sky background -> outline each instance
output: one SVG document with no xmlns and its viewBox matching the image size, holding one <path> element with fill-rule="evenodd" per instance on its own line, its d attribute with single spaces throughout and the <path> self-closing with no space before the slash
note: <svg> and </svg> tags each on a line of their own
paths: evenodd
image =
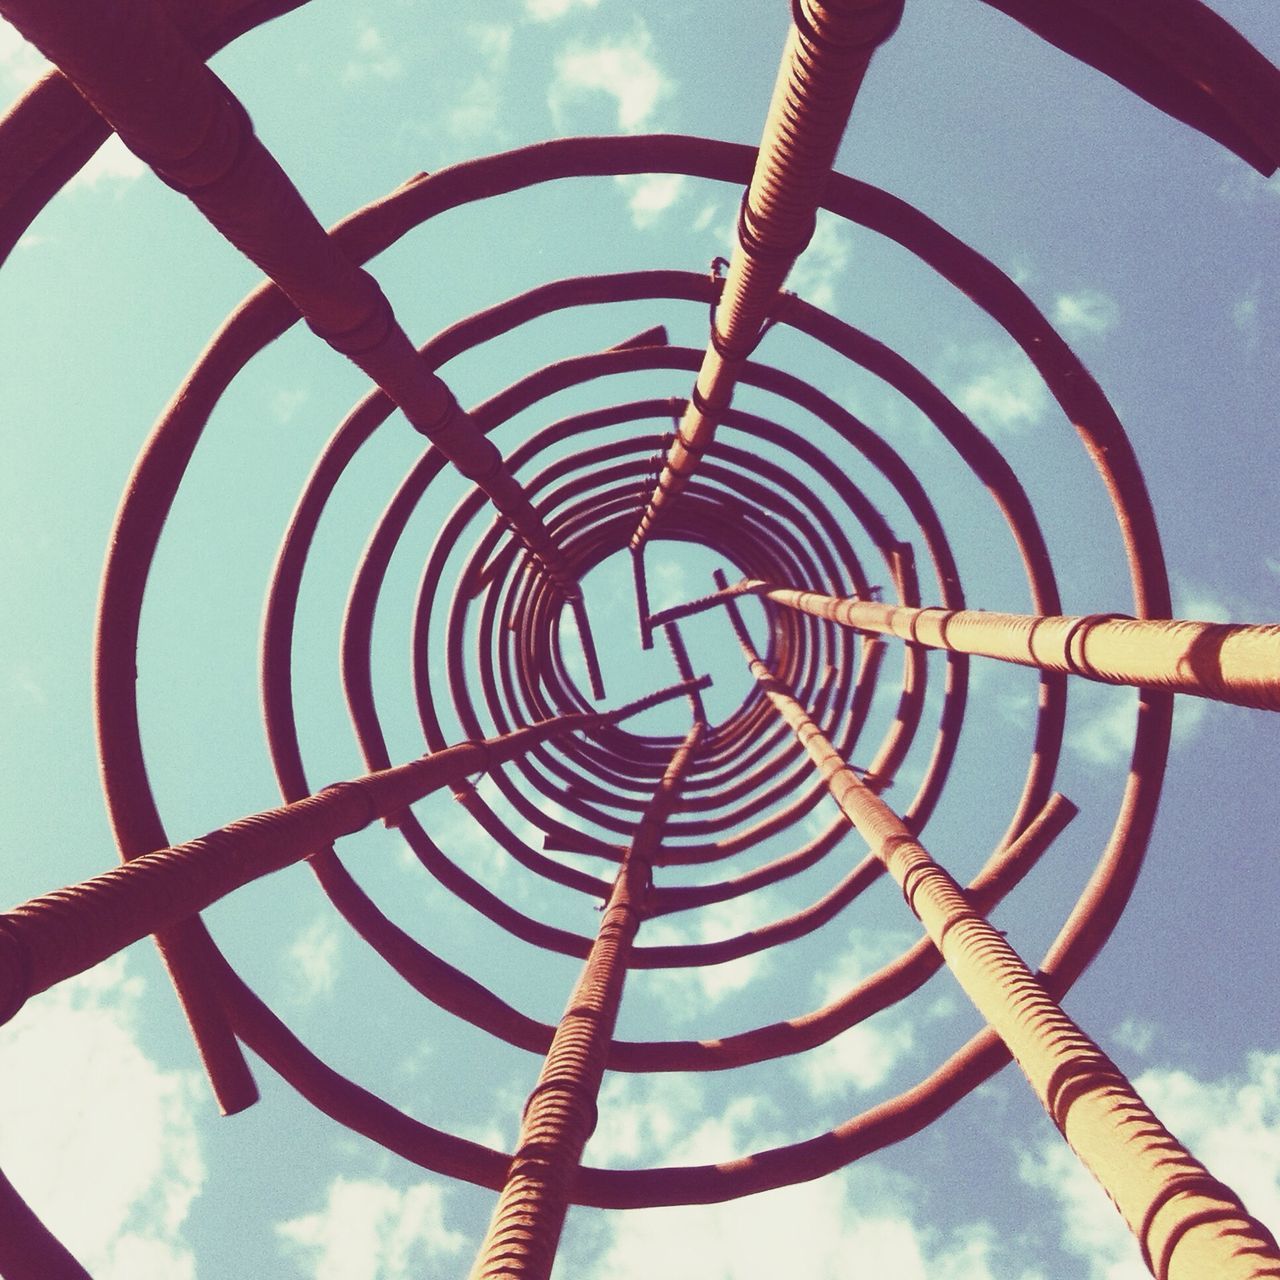
<svg viewBox="0 0 1280 1280">
<path fill-rule="evenodd" d="M 1280 535 L 1274 526 L 1280 385 L 1279 186 L 974 0 L 915 3 L 870 73 L 838 166 L 917 205 L 1015 278 L 1081 354 L 1127 425 L 1156 505 L 1179 616 L 1266 622 L 1280 615 Z M 37 219 L 0 274 L 0 597 L 7 603 L 0 633 L 0 897 L 11 903 L 114 865 L 92 742 L 91 651 L 98 578 L 120 494 L 151 424 L 222 320 L 259 281 L 253 268 L 123 150 L 109 144 Z M 423 1172 L 320 1117 L 259 1063 L 260 1106 L 219 1119 L 155 950 L 147 942 L 31 1003 L 0 1035 L 0 1166 L 99 1280 L 257 1275 L 354 1280 L 466 1274 L 494 1197 Z M 657 130 L 757 142 L 787 23 L 787 7 L 536 0 L 461 7 L 409 0 L 342 6 L 318 1 L 241 39 L 212 63 L 326 225 L 423 171 L 551 136 Z M 1280 1227 L 1280 1022 L 1274 1006 L 1275 736 L 1267 713 L 1181 701 L 1164 799 L 1142 879 L 1114 938 L 1065 1002 L 1175 1131 L 1274 1228 Z M 923 1134 L 822 1181 L 721 1207 L 569 1216 L 558 1276 L 835 1277 L 865 1266 L 895 1280 L 1124 1280 L 1146 1274 L 1118 1219 L 1060 1141 L 1019 1075 L 1008 1068 Z M 298 326 L 251 363 L 217 409 L 166 528 L 143 615 L 139 689 L 149 774 L 171 837 L 179 841 L 278 801 L 257 705 L 257 636 L 271 563 L 302 483 L 335 426 L 367 389 L 363 377 Z M 207 914 L 216 939 L 253 987 L 330 1063 L 426 1122 L 508 1149 L 538 1062 L 426 1007 L 343 928 L 304 867 L 239 892 Z M 1068 612 L 1124 610 L 1129 604 L 1114 521 L 1075 435 L 1022 356 L 983 313 L 893 247 L 825 218 L 789 287 L 892 345 L 934 379 L 1002 448 L 1040 510 Z M 481 307 L 561 275 L 657 266 L 699 271 L 726 249 L 739 192 L 661 176 L 525 193 L 440 218 L 370 264 L 416 342 Z M 650 1165 L 730 1157 L 823 1131 L 914 1082 L 972 1033 L 977 1020 L 945 971 L 909 1000 L 804 1057 L 704 1078 L 607 1076 L 590 1164 Z M 882 885 L 796 947 L 691 974 L 637 973 L 629 984 L 622 1035 L 716 1036 L 815 1008 L 919 936 L 895 889 Z M 340 692 L 340 614 L 362 546 L 421 442 L 393 415 L 340 486 L 307 571 L 295 680 L 304 757 L 315 785 L 363 771 Z M 871 379 L 778 332 L 760 355 L 811 380 L 896 444 L 936 499 L 975 607 L 1026 609 L 1011 550 L 981 490 L 907 404 Z M 1060 787 L 1083 811 L 996 920 L 1033 964 L 1068 911 L 1113 823 L 1133 730 L 1134 694 L 1090 685 L 1073 691 Z M 388 830 L 346 841 L 345 862 L 391 917 L 528 1014 L 557 1019 L 577 964 L 530 953 L 448 898 Z M 1005 825 L 1025 767 L 1035 677 L 975 663 L 969 716 L 953 776 L 925 843 L 960 875 L 976 870 Z M 593 311 L 530 327 L 443 371 L 467 405 L 548 359 L 610 345 L 655 322 L 692 347 L 705 341 L 705 309 L 668 303 Z M 453 493 L 414 515 L 375 632 L 379 705 L 395 760 L 421 752 L 407 662 L 413 583 Z M 594 907 L 503 862 L 447 795 L 422 805 L 421 818 L 455 858 L 538 918 L 593 932 Z M 752 927 L 816 898 L 864 848 L 852 835 L 823 867 L 750 902 L 654 922 L 640 940 L 711 939 Z M 628 584 L 606 568 L 587 586 L 612 704 L 672 679 L 664 654 L 638 663 Z M 695 662 L 729 705 L 746 686 L 723 620 L 688 629 Z M 681 560 L 656 545 L 650 558 L 655 608 L 707 591 L 712 556 Z M 1214 2 L 1271 59 L 1280 61 L 1280 11 L 1268 3 Z M 554 415 L 637 395 L 687 395 L 684 374 L 560 396 Z M 40 59 L 0 24 L 0 91 L 12 100 L 40 71 Z M 909 795 L 930 744 L 936 698 L 890 800 Z M 895 498 L 868 476 L 866 490 L 905 536 L 912 532 Z M 498 438 L 505 452 L 546 419 L 533 416 Z M 890 700 L 879 698 L 866 741 L 884 731 Z"/>
</svg>

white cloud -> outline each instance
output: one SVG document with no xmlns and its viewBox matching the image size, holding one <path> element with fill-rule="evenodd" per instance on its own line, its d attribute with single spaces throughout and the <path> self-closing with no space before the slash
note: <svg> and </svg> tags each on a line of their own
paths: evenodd
<svg viewBox="0 0 1280 1280">
<path fill-rule="evenodd" d="M 597 8 L 600 0 L 524 0 L 524 6 L 527 16 L 537 22 L 548 22 L 560 19 L 575 9 L 592 9 Z"/>
<path fill-rule="evenodd" d="M 1168 1128 L 1217 1176 L 1240 1196 L 1251 1213 L 1272 1226 L 1280 1222 L 1280 1054 L 1251 1054 L 1244 1075 L 1207 1083 L 1182 1070 L 1148 1070 L 1133 1083 Z M 1088 1280 L 1150 1280 L 1132 1236 L 1100 1186 L 1064 1144 L 1058 1141 L 1023 1160 L 1020 1175 L 1031 1185 L 1047 1189 L 1058 1200 L 1063 1216 L 1063 1245 L 1089 1262 Z"/>
<path fill-rule="evenodd" d="M 1101 766 L 1113 766 L 1127 760 L 1131 754 L 1136 724 L 1136 690 L 1112 687 L 1078 680 L 1072 684 L 1066 742 L 1068 749 L 1090 764 Z"/>
<path fill-rule="evenodd" d="M 664 213 L 677 202 L 685 186 L 685 178 L 681 174 L 659 174 L 641 175 L 619 175 L 615 179 L 625 193 L 633 224 L 637 230 L 644 230 L 655 224 Z"/>
<path fill-rule="evenodd" d="M 1260 197 L 1267 198 L 1280 198 L 1280 172 L 1267 178 L 1251 168 L 1240 165 L 1234 171 L 1220 186 L 1218 190 L 1219 195 L 1230 203 L 1239 205 L 1252 203 Z"/>
<path fill-rule="evenodd" d="M 367 22 L 362 22 L 358 28 L 353 55 L 342 70 L 341 79 L 344 84 L 358 84 L 370 79 L 389 80 L 400 78 L 404 71 L 403 61 L 395 51 L 388 47 L 387 41 L 377 27 Z"/>
<path fill-rule="evenodd" d="M 1119 321 L 1120 316 L 1118 304 L 1108 295 L 1098 290 L 1084 289 L 1072 294 L 1061 294 L 1056 298 L 1053 309 L 1053 324 L 1070 336 L 1079 337 L 1100 336 L 1112 330 Z"/>
<path fill-rule="evenodd" d="M 1232 621 L 1232 611 L 1230 606 L 1206 588 L 1176 574 L 1172 583 L 1172 600 L 1174 617 L 1196 621 L 1222 623 Z"/>
<path fill-rule="evenodd" d="M 276 389 L 271 398 L 270 407 L 273 417 L 282 425 L 286 425 L 293 420 L 308 398 L 308 391 L 304 388 Z"/>
<path fill-rule="evenodd" d="M 35 999 L 19 1013 L 0 1040 L 0 1074 L 6 1085 L 0 1100 L 0 1161 L 32 1208 L 98 1280 L 187 1280 L 195 1275 L 193 1258 L 183 1239 L 183 1224 L 206 1176 L 193 1112 L 206 1102 L 207 1093 L 196 1072 L 164 1070 L 145 1054 L 136 1036 L 136 1019 L 144 983 L 128 976 L 125 957 L 119 956 Z"/>
<path fill-rule="evenodd" d="M 1255 348 L 1261 339 L 1261 326 L 1259 314 L 1259 301 L 1256 290 L 1237 300 L 1232 309 L 1232 317 L 1235 328 L 1242 334 L 1249 349 Z"/>
<path fill-rule="evenodd" d="M 819 1002 L 825 1004 L 842 996 L 865 978 L 899 955 L 916 940 L 903 930 L 857 928 L 850 931 L 839 958 L 828 968 L 815 977 L 814 986 Z"/>
<path fill-rule="evenodd" d="M 980 345 L 962 354 L 953 354 L 948 361 L 955 367 L 955 375 L 944 381 L 953 388 L 953 395 L 957 405 L 991 435 L 1012 434 L 1039 423 L 1050 403 L 1049 395 L 1036 369 L 1021 352 L 999 350 Z"/>
<path fill-rule="evenodd" d="M 711 1111 L 705 1083 L 689 1075 L 649 1076 L 608 1073 L 597 1102 L 602 1119 L 588 1145 L 584 1157 L 587 1163 L 609 1166 L 649 1163 L 700 1163 L 727 1159 L 745 1153 L 751 1146 L 778 1140 L 762 1131 L 761 1121 L 772 1109 L 764 1098 L 748 1094 L 730 1100 L 719 1113 Z"/>
<path fill-rule="evenodd" d="M 639 1211 L 612 1215 L 609 1243 L 594 1267 L 584 1270 L 589 1280 L 647 1280 L 657 1274 L 672 1280 L 766 1280 L 797 1273 L 797 1250 L 803 1251 L 801 1273 L 809 1280 L 843 1280 L 855 1259 L 859 1273 L 904 1280 L 994 1280 L 995 1232 L 983 1225 L 967 1226 L 943 1240 L 938 1233 L 917 1227 L 899 1199 L 884 1184 L 886 1180 L 863 1167 L 800 1186 L 786 1188 L 721 1205 Z"/>
<path fill-rule="evenodd" d="M 325 915 L 315 920 L 298 934 L 288 952 L 292 985 L 300 998 L 309 1001 L 331 993 L 334 987 L 338 969 L 338 955 L 343 935 L 339 932 L 332 915 Z"/>
<path fill-rule="evenodd" d="M 1051 1194 L 1056 1200 L 1062 1216 L 1061 1242 L 1065 1250 L 1086 1260 L 1088 1280 L 1150 1280 L 1150 1273 L 1141 1260 L 1137 1245 L 1122 1219 L 1101 1187 L 1068 1147 L 1059 1139 L 1024 1157 L 1019 1170 L 1024 1181 Z"/>
<path fill-rule="evenodd" d="M 646 564 L 646 581 L 650 595 L 650 606 L 653 611 L 660 611 L 684 602 L 689 599 L 685 566 L 675 559 L 655 559 Z"/>
<path fill-rule="evenodd" d="M 651 40 L 646 30 L 640 28 L 632 36 L 611 38 L 592 45 L 573 44 L 556 57 L 554 78 L 548 96 L 548 104 L 557 128 L 564 132 L 574 132 L 569 123 L 572 113 L 586 100 L 602 93 L 613 98 L 616 106 L 616 127 L 631 133 L 646 127 L 659 102 L 673 91 L 674 86 L 650 56 Z"/>
<path fill-rule="evenodd" d="M 67 189 L 95 189 L 104 184 L 118 185 L 134 181 L 148 170 L 146 164 L 126 148 L 117 135 L 112 134 L 69 182 Z"/>
<path fill-rule="evenodd" d="M 602 1215 L 578 1239 L 571 1238 L 556 1274 L 582 1276 L 588 1280 L 647 1280 L 656 1274 L 674 1280 L 767 1280 L 795 1273 L 798 1243 L 806 1280 L 836 1280 L 849 1274 L 850 1259 L 857 1259 L 860 1271 L 898 1280 L 995 1280 L 992 1265 L 998 1251 L 996 1232 L 985 1223 L 970 1223 L 947 1235 L 915 1224 L 910 1206 L 920 1198 L 913 1181 L 865 1163 L 819 1180 L 718 1205 L 632 1211 Z M 717 1110 L 711 1103 L 708 1078 L 682 1075 L 647 1077 L 609 1074 L 600 1097 L 601 1122 L 587 1149 L 588 1163 L 610 1166 L 717 1162 L 782 1142 L 785 1136 L 770 1127 L 781 1114 L 768 1096 L 743 1094 Z M 1025 1269 L 998 1273 L 1026 1280 L 1045 1280 Z M 590 1257 L 583 1257 L 582 1242 L 589 1242 Z"/>
<path fill-rule="evenodd" d="M 712 202 L 706 204 L 701 208 L 691 224 L 691 230 L 698 233 L 708 230 L 712 225 L 719 212 L 719 205 Z"/>
<path fill-rule="evenodd" d="M 1220 1178 L 1239 1195 L 1251 1213 L 1274 1228 L 1280 1226 L 1280 1052 L 1250 1054 L 1243 1074 L 1207 1083 L 1182 1070 L 1154 1070 L 1143 1073 L 1134 1083 L 1163 1122 Z"/>
<path fill-rule="evenodd" d="M 48 70 L 51 65 L 36 48 L 27 42 L 11 24 L 0 18 L 0 84 L 7 88 L 24 88 Z"/>
<path fill-rule="evenodd" d="M 851 1089 L 865 1091 L 879 1087 L 911 1052 L 916 1044 L 915 1023 L 898 1011 L 889 1010 L 851 1028 L 796 1060 L 795 1070 L 813 1098 L 823 1100 L 846 1096 Z M 813 984 L 819 1003 L 824 1004 L 836 999 L 905 950 L 914 940 L 904 931 L 852 929 L 838 961 L 815 977 Z"/>
<path fill-rule="evenodd" d="M 1139 1055 L 1145 1055 L 1149 1050 L 1156 1036 L 1155 1025 L 1133 1017 L 1126 1017 L 1111 1035 L 1115 1042 Z"/>
<path fill-rule="evenodd" d="M 503 132 L 499 123 L 514 31 L 510 25 L 481 23 L 470 26 L 467 33 L 476 46 L 478 71 L 446 116 L 450 132 L 457 138 L 501 137 Z"/>
<path fill-rule="evenodd" d="M 819 212 L 813 236 L 809 244 L 796 263 L 787 281 L 787 288 L 821 309 L 830 310 L 835 302 L 837 282 L 847 269 L 851 255 L 849 233 L 840 219 L 824 210 Z"/>
<path fill-rule="evenodd" d="M 719 963 L 700 965 L 696 968 L 672 969 L 655 972 L 650 979 L 654 992 L 660 991 L 667 1010 L 673 1017 L 689 1019 L 705 1010 L 707 1002 L 717 1002 L 746 988 L 764 974 L 769 966 L 769 954 L 763 951 Z M 647 945 L 670 945 L 693 941 L 706 943 L 748 932 L 762 923 L 761 904 L 753 898 L 742 897 L 704 907 L 697 914 L 693 938 L 671 918 L 658 919 L 647 924 L 641 941 Z"/>
<path fill-rule="evenodd" d="M 797 1071 L 812 1097 L 821 1100 L 846 1097 L 851 1090 L 868 1091 L 884 1083 L 916 1045 L 914 1024 L 902 1014 L 877 1017 L 874 1021 L 858 1024 L 803 1056 L 797 1064 Z"/>
<path fill-rule="evenodd" d="M 462 1234 L 444 1226 L 445 1189 L 437 1183 L 423 1183 L 404 1189 L 376 1179 L 347 1179 L 339 1177 L 329 1186 L 326 1206 L 319 1212 L 278 1224 L 276 1229 L 283 1242 L 304 1259 L 312 1280 L 409 1280 L 422 1274 L 426 1265 L 457 1256 L 466 1240 Z"/>
</svg>

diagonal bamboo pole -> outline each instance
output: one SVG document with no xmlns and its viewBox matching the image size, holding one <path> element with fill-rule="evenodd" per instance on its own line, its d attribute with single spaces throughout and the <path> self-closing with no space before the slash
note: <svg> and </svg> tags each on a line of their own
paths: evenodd
<svg viewBox="0 0 1280 1280">
<path fill-rule="evenodd" d="M 677 803 L 682 781 L 705 731 L 705 722 L 697 719 L 672 757 L 639 823 L 607 903 L 596 940 L 553 1039 L 538 1080 L 527 1101 L 516 1151 L 470 1280 L 545 1280 L 550 1274 L 584 1147 L 596 1125 L 598 1094 L 623 992 L 631 947 L 647 908 L 647 899 L 666 821 Z"/>
<path fill-rule="evenodd" d="M 1280 710 L 1280 624 L 1225 624 L 1177 619 L 1134 619 L 1117 615 L 1047 616 L 900 606 L 833 596 L 745 579 L 718 593 L 655 615 L 648 622 L 653 627 L 747 593 L 863 632 L 891 635 L 929 647 L 982 656 L 1052 672 L 1081 675 L 1104 683 L 1151 687 L 1259 709 Z"/>
<path fill-rule="evenodd" d="M 570 601 L 581 597 L 576 571 L 554 540 L 495 446 L 416 351 L 374 277 L 353 263 L 320 223 L 273 155 L 260 141 L 242 104 L 204 63 L 158 0 L 0 0 L 0 13 L 49 58 L 120 137 L 168 185 L 187 197 L 229 243 L 255 263 L 291 300 L 312 330 L 371 377 L 401 409 L 412 426 L 483 490 Z M 592 681 L 598 697 L 598 672 L 592 667 Z"/>
<path fill-rule="evenodd" d="M 1145 1262 L 1159 1280 L 1280 1280 L 1280 1250 L 1270 1232 L 1165 1129 L 1122 1073 L 1059 1006 L 1004 937 L 971 904 L 962 887 L 928 853 L 885 802 L 863 783 L 792 695 L 758 658 L 733 597 L 724 602 L 752 673 L 768 701 L 804 747 L 839 807 L 902 889 L 906 899 L 969 998 L 1004 1041 L 1063 1137 L 1108 1192 L 1138 1241 Z"/>
<path fill-rule="evenodd" d="M 405 764 L 333 785 L 299 801 L 237 820 L 201 838 L 143 855 L 81 883 L 45 894 L 0 914 L 0 1024 L 12 1017 L 29 997 L 95 965 L 131 943 L 189 917 L 251 881 L 302 860 L 337 839 L 397 813 L 428 794 L 514 758 L 555 736 L 615 723 L 708 683 L 685 681 L 607 713 L 580 712 L 545 720 L 487 740 L 462 743 Z"/>
<path fill-rule="evenodd" d="M 721 414 L 729 407 L 741 368 L 759 342 L 786 277 L 811 238 L 818 209 L 860 86 L 875 49 L 892 34 L 901 16 L 903 0 L 793 0 L 793 16 L 751 180 L 740 211 L 736 243 L 713 319 L 710 342 L 662 471 L 629 545 L 637 552 L 652 533 L 663 510 L 680 494 L 711 444 Z"/>
</svg>

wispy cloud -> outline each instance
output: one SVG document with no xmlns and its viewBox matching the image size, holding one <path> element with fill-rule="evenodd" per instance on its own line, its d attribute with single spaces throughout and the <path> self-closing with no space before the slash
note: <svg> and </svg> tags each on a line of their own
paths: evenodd
<svg viewBox="0 0 1280 1280">
<path fill-rule="evenodd" d="M 689 599 L 686 569 L 683 564 L 674 559 L 659 558 L 646 565 L 646 578 L 650 595 L 650 606 L 655 611 L 672 607 Z"/>
<path fill-rule="evenodd" d="M 758 952 L 720 963 L 703 965 L 689 969 L 670 969 L 653 974 L 650 980 L 655 991 L 661 990 L 664 1003 L 674 1017 L 691 1019 L 710 1002 L 718 1002 L 745 989 L 768 971 L 771 962 L 768 952 Z M 693 941 L 705 943 L 745 933 L 763 923 L 764 914 L 758 901 L 743 897 L 705 907 L 697 913 L 696 924 L 677 924 L 674 918 L 658 919 L 647 924 L 641 940 L 646 945 L 669 945 Z"/>
<path fill-rule="evenodd" d="M 803 1274 L 810 1280 L 835 1280 L 850 1274 L 850 1259 L 856 1259 L 860 1272 L 902 1280 L 994 1280 L 993 1262 L 998 1252 L 995 1230 L 984 1224 L 971 1224 L 942 1239 L 941 1233 L 916 1226 L 903 1191 L 881 1175 L 861 1167 L 809 1184 L 780 1190 L 721 1205 L 639 1211 L 613 1215 L 608 1246 L 595 1266 L 586 1270 L 587 1279 L 638 1280 L 660 1274 L 673 1280 L 766 1280 L 796 1272 L 797 1247 L 803 1248 Z M 1034 1280 L 1035 1273 L 1022 1271 L 1023 1280 Z"/>
<path fill-rule="evenodd" d="M 472 80 L 462 91 L 447 117 L 449 130 L 456 138 L 473 140 L 487 136 L 497 138 L 504 134 L 499 124 L 514 32 L 513 26 L 494 23 L 477 23 L 468 28 L 468 36 L 476 47 L 478 69 Z"/>
<path fill-rule="evenodd" d="M 1280 1222 L 1280 1054 L 1252 1054 L 1243 1075 L 1205 1083 L 1183 1070 L 1165 1069 L 1144 1072 L 1133 1084 L 1164 1123 L 1219 1177 L 1241 1196 L 1250 1211 L 1266 1222 Z M 1019 1171 L 1026 1182 L 1050 1192 L 1062 1213 L 1062 1243 L 1066 1249 L 1086 1260 L 1088 1280 L 1150 1280 L 1134 1240 L 1100 1186 L 1064 1144 L 1056 1142 L 1025 1158 Z"/>
<path fill-rule="evenodd" d="M 1233 614 L 1232 608 L 1209 588 L 1181 575 L 1172 575 L 1172 598 L 1174 617 L 1196 621 L 1224 623 L 1231 621 Z"/>
<path fill-rule="evenodd" d="M 771 1104 L 761 1097 L 745 1093 L 717 1109 L 701 1080 L 686 1076 L 655 1077 L 619 1074 L 608 1076 L 599 1096 L 599 1110 L 609 1121 L 596 1129 L 585 1154 L 588 1162 L 608 1166 L 648 1162 L 703 1162 L 728 1158 L 743 1151 L 764 1132 L 762 1126 L 772 1114 Z"/>
<path fill-rule="evenodd" d="M 309 1001 L 332 993 L 337 977 L 340 951 L 343 935 L 339 930 L 332 915 L 325 915 L 313 921 L 298 934 L 288 951 L 289 972 L 295 992 L 301 999 Z"/>
<path fill-rule="evenodd" d="M 117 135 L 112 134 L 72 179 L 66 190 L 95 189 L 105 186 L 118 188 L 135 180 L 148 171 L 146 164 L 126 148 Z"/>
<path fill-rule="evenodd" d="M 897 1013 L 878 1017 L 873 1021 L 859 1024 L 842 1033 L 826 1044 L 806 1054 L 798 1063 L 797 1071 L 812 1097 L 817 1099 L 844 1098 L 851 1090 L 864 1091 L 875 1089 L 887 1080 L 899 1064 L 910 1055 L 916 1044 L 914 1023 L 904 1015 Z"/>
<path fill-rule="evenodd" d="M 357 31 L 352 55 L 341 72 L 341 79 L 344 84 L 355 85 L 371 79 L 388 81 L 399 78 L 404 72 L 403 60 L 388 44 L 380 30 L 371 23 L 362 22 Z"/>
<path fill-rule="evenodd" d="M 48 70 L 51 65 L 35 47 L 28 43 L 10 23 L 0 18 L 0 86 L 6 89 L 23 88 Z"/>
<path fill-rule="evenodd" d="M 912 1051 L 916 1043 L 915 1023 L 895 1009 L 846 1030 L 826 1044 L 796 1059 L 796 1071 L 811 1096 L 820 1100 L 847 1095 L 850 1090 L 864 1091 L 877 1088 Z M 870 974 L 901 953 L 913 940 L 903 931 L 859 928 L 851 931 L 838 959 L 814 978 L 813 987 L 819 1004 L 837 999 Z"/>
<path fill-rule="evenodd" d="M 524 7 L 526 15 L 535 22 L 550 22 L 562 18 L 575 9 L 592 9 L 597 8 L 600 0 L 524 0 Z"/>
<path fill-rule="evenodd" d="M 147 1055 L 137 1039 L 136 1023 L 145 984 L 129 976 L 125 957 L 119 956 L 33 1000 L 15 1019 L 0 1042 L 0 1072 L 6 1084 L 0 1100 L 0 1161 L 32 1208 L 99 1280 L 181 1280 L 194 1276 L 194 1260 L 184 1238 L 184 1223 L 206 1176 L 195 1121 L 206 1092 L 196 1072 L 166 1070 Z"/>
<path fill-rule="evenodd" d="M 1250 204 L 1260 199 L 1280 199 L 1280 172 L 1267 178 L 1250 168 L 1241 165 L 1235 167 L 1231 175 L 1218 188 L 1218 195 L 1230 204 L 1243 205 Z"/>
<path fill-rule="evenodd" d="M 870 929 L 860 926 L 850 932 L 837 959 L 815 977 L 813 984 L 818 1000 L 824 1004 L 839 998 L 855 985 L 893 959 L 913 943 L 914 939 L 906 931 L 890 929 Z"/>
<path fill-rule="evenodd" d="M 1074 293 L 1060 294 L 1055 301 L 1052 314 L 1053 323 L 1067 335 L 1073 337 L 1092 337 L 1104 335 L 1114 329 L 1120 318 L 1119 305 L 1108 295 L 1098 290 L 1084 289 Z"/>
<path fill-rule="evenodd" d="M 700 233 L 711 228 L 719 213 L 720 207 L 716 202 L 708 202 L 702 206 L 690 225 L 690 229 L 696 233 Z"/>
<path fill-rule="evenodd" d="M 1156 1038 L 1156 1027 L 1152 1023 L 1133 1017 L 1126 1017 L 1111 1035 L 1116 1043 L 1140 1056 L 1145 1055 L 1150 1049 Z"/>
<path fill-rule="evenodd" d="M 615 180 L 625 193 L 633 225 L 638 230 L 645 230 L 656 224 L 665 212 L 678 201 L 685 187 L 685 177 L 678 174 L 648 174 L 644 175 L 618 175 Z"/>
<path fill-rule="evenodd" d="M 851 256 L 851 246 L 849 232 L 840 219 L 825 211 L 820 210 L 812 239 L 796 263 L 787 281 L 787 288 L 821 309 L 830 310 L 836 299 L 836 289 L 840 278 L 847 269 Z"/>
<path fill-rule="evenodd" d="M 1066 744 L 1069 750 L 1089 764 L 1105 768 L 1127 761 L 1131 754 L 1136 724 L 1136 690 L 1109 686 L 1076 679 L 1071 686 Z"/>
<path fill-rule="evenodd" d="M 1236 301 L 1232 309 L 1232 319 L 1234 327 L 1243 335 L 1247 348 L 1251 350 L 1256 348 L 1261 338 L 1261 330 L 1260 305 L 1257 284 L 1250 292 Z"/>
<path fill-rule="evenodd" d="M 1041 422 L 1050 402 L 1050 397 L 1036 369 L 1021 352 L 981 344 L 965 350 L 952 350 L 944 361 L 942 384 L 949 388 L 958 406 L 990 435 L 1011 435 L 1035 426 Z"/>
<path fill-rule="evenodd" d="M 308 391 L 304 388 L 281 388 L 274 391 L 270 401 L 270 409 L 273 417 L 282 425 L 286 425 L 292 421 L 308 398 Z"/>
<path fill-rule="evenodd" d="M 583 105 L 602 95 L 613 99 L 616 109 L 616 128 L 633 133 L 647 126 L 658 104 L 673 92 L 674 85 L 651 57 L 651 37 L 642 26 L 629 36 L 614 37 L 592 44 L 573 43 L 556 57 L 554 77 L 548 95 L 548 104 L 557 129 L 573 132 L 574 117 Z"/>
<path fill-rule="evenodd" d="M 306 1275 L 315 1280 L 410 1280 L 442 1261 L 454 1262 L 466 1241 L 464 1235 L 445 1226 L 445 1190 L 437 1183 L 422 1183 L 403 1189 L 379 1179 L 349 1179 L 339 1177 L 329 1186 L 323 1210 L 278 1224 L 276 1229 L 284 1244 L 302 1260 Z"/>
</svg>

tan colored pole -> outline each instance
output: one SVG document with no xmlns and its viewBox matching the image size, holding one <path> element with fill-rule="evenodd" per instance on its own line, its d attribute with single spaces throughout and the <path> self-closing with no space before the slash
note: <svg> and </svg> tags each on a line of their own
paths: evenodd
<svg viewBox="0 0 1280 1280">
<path fill-rule="evenodd" d="M 597 1119 L 596 1102 L 622 997 L 631 947 L 648 907 L 646 901 L 666 819 L 678 800 L 682 778 L 707 726 L 697 720 L 673 756 L 642 817 L 619 872 L 589 956 L 556 1031 L 537 1082 L 526 1104 L 518 1145 L 488 1231 L 470 1276 L 472 1280 L 543 1280 L 550 1275 L 581 1157 Z"/>
<path fill-rule="evenodd" d="M 1111 1197 L 1137 1239 L 1145 1260 L 1158 1280 L 1259 1280 L 1280 1278 L 1280 1251 L 1269 1231 L 1249 1215 L 1233 1192 L 1215 1179 L 1162 1125 L 1119 1070 L 1048 994 L 1004 936 L 972 907 L 961 886 L 931 857 L 887 804 L 863 783 L 797 701 L 763 664 L 751 644 L 732 598 L 726 605 L 754 676 L 772 706 L 795 733 L 841 809 L 897 883 L 962 988 L 1007 1046 L 1064 1138 Z"/>
<path fill-rule="evenodd" d="M 685 696 L 709 682 L 705 678 L 669 687 L 610 712 L 581 712 L 548 719 L 484 741 L 466 741 L 411 762 L 333 785 L 293 803 L 239 819 L 196 840 L 147 853 L 88 880 L 39 896 L 0 915 L 0 1024 L 13 1016 L 29 997 L 90 968 L 131 943 L 189 917 L 251 881 L 292 864 L 380 818 L 391 817 L 428 794 L 507 761 L 561 734 L 613 724 L 673 697 Z"/>
<path fill-rule="evenodd" d="M 1226 624 L 1172 619 L 1136 620 L 1115 615 L 1045 616 L 898 606 L 820 594 L 747 579 L 727 589 L 735 595 L 749 594 L 862 631 L 897 636 L 926 646 L 992 658 L 1049 671 L 1076 674 L 1107 683 L 1151 687 L 1257 708 L 1280 711 L 1280 624 Z M 667 618 L 659 614 L 650 621 L 655 625 Z M 711 603 L 722 603 L 719 596 L 706 598 Z"/>
<path fill-rule="evenodd" d="M 720 415 L 729 407 L 741 369 L 759 341 L 786 277 L 813 234 L 816 216 L 855 99 L 875 48 L 892 33 L 901 17 L 903 0 L 797 0 L 753 175 L 739 215 L 737 239 L 713 319 L 711 340 L 659 479 L 631 542 L 633 551 L 643 546 L 661 512 L 684 488 L 713 439 Z"/>
</svg>

